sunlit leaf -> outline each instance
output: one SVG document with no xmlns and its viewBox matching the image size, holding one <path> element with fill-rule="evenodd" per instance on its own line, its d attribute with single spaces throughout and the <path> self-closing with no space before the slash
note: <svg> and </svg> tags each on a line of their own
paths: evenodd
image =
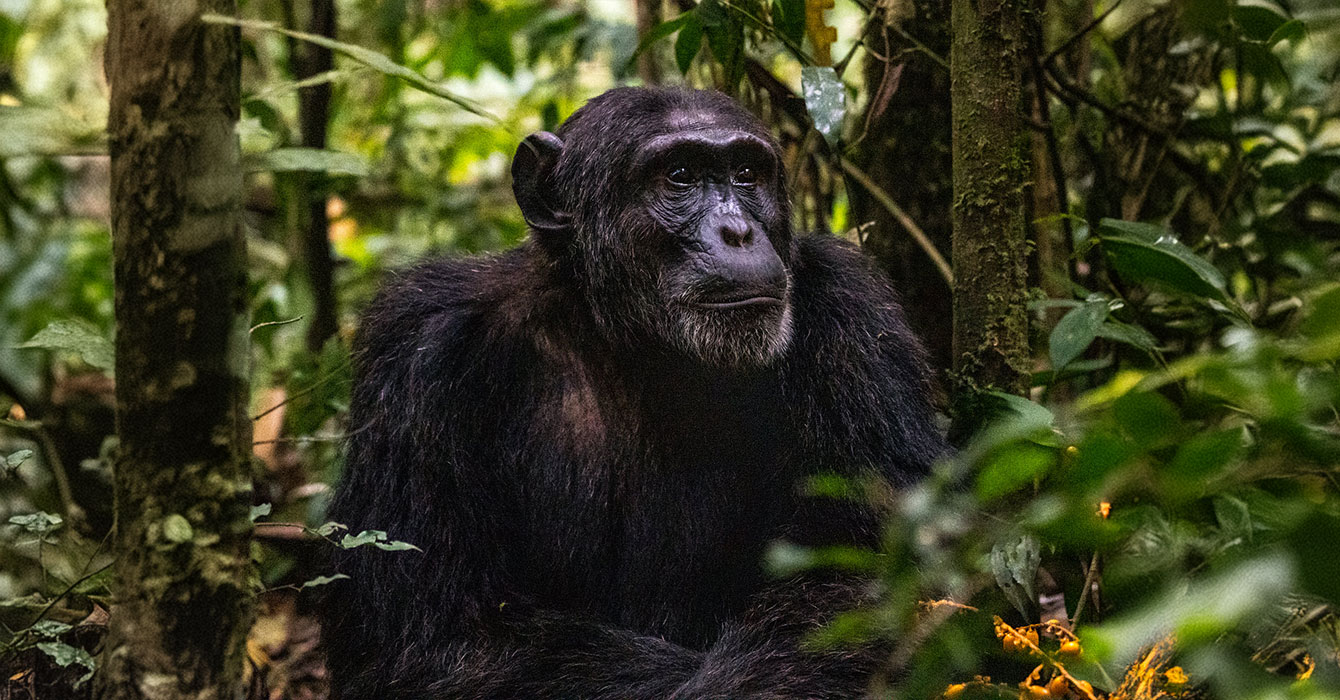
<svg viewBox="0 0 1340 700">
<path fill-rule="evenodd" d="M 802 70 L 802 89 L 807 110 L 813 120 L 815 127 L 830 145 L 836 145 L 841 135 L 841 129 L 845 111 L 845 88 L 834 70 L 827 66 L 804 66 Z"/>
<path fill-rule="evenodd" d="M 77 665 L 87 669 L 86 673 L 76 680 L 74 687 L 78 688 L 91 679 L 96 668 L 96 664 L 92 656 L 85 650 L 57 641 L 40 642 L 35 646 L 49 656 L 61 667 L 68 667 L 72 665 Z"/>
<path fill-rule="evenodd" d="M 37 155 L 93 155 L 106 153 L 105 132 L 103 125 L 87 124 L 59 110 L 25 106 L 0 106 L 0 134 L 4 135 L 0 140 L 0 158 Z"/>
<path fill-rule="evenodd" d="M 501 123 L 500 119 L 473 101 L 443 88 L 433 81 L 411 69 L 396 63 L 384 55 L 358 45 L 341 42 L 319 35 L 287 29 L 275 23 L 240 19 L 208 13 L 201 16 L 202 22 L 236 26 L 248 29 L 274 32 L 312 43 L 327 48 L 389 76 L 398 78 L 415 88 L 453 103 L 470 113 Z"/>
<path fill-rule="evenodd" d="M 338 573 L 328 576 L 317 576 L 302 583 L 298 589 L 305 589 L 327 585 L 339 580 L 351 579 L 348 575 Z"/>
<path fill-rule="evenodd" d="M 37 348 L 78 353 L 87 364 L 110 373 L 115 368 L 114 345 L 90 324 L 80 319 L 65 319 L 54 321 L 18 348 Z"/>
<path fill-rule="evenodd" d="M 314 148 L 294 147 L 286 147 L 260 153 L 244 155 L 242 162 L 243 169 L 249 172 L 277 172 L 308 171 L 359 176 L 367 176 L 370 167 L 362 158 L 354 154 Z"/>
</svg>

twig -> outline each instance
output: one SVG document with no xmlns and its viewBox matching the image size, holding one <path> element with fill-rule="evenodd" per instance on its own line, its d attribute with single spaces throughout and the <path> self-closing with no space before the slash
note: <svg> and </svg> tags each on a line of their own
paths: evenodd
<svg viewBox="0 0 1340 700">
<path fill-rule="evenodd" d="M 1047 55 L 1043 61 L 1044 64 L 1050 64 L 1055 61 L 1059 55 L 1066 52 L 1078 41 L 1096 28 L 1122 4 L 1123 0 L 1117 0 L 1105 11 Z"/>
<path fill-rule="evenodd" d="M 1095 552 L 1087 569 L 1082 591 L 1076 605 L 1076 609 L 1075 613 L 1071 618 L 1071 629 L 1077 628 L 1089 596 L 1091 588 L 1095 585 L 1099 554 Z"/>
<path fill-rule="evenodd" d="M 893 199 L 888 193 L 870 178 L 867 174 L 846 158 L 836 156 L 845 172 L 857 182 L 903 226 L 936 266 L 946 283 L 952 288 L 954 283 L 952 268 L 936 248 L 927 235 L 916 223 Z"/>
</svg>

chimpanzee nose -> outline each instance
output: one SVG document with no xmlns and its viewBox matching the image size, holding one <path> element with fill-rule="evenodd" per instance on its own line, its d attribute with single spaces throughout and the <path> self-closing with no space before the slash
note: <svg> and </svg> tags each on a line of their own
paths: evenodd
<svg viewBox="0 0 1340 700">
<path fill-rule="evenodd" d="M 743 217 L 726 217 L 719 223 L 719 232 L 721 239 L 727 246 L 740 248 L 749 246 L 753 241 L 753 229 Z"/>
</svg>

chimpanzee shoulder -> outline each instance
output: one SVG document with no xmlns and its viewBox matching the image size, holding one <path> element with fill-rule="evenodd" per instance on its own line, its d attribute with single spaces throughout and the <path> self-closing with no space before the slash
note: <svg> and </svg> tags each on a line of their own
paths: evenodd
<svg viewBox="0 0 1340 700">
<path fill-rule="evenodd" d="M 796 333 L 782 368 L 788 401 L 805 427 L 800 434 L 813 441 L 812 450 L 840 464 L 870 467 L 898 486 L 918 480 L 946 447 L 934 419 L 935 388 L 923 348 L 909 328 L 896 291 L 868 257 L 850 243 L 831 235 L 798 235 L 794 268 Z"/>
</svg>

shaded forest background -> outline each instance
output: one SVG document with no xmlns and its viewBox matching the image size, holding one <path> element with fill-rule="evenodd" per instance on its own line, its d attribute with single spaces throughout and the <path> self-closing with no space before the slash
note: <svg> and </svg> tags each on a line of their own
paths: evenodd
<svg viewBox="0 0 1340 700">
<path fill-rule="evenodd" d="M 735 95 L 771 125 L 785 149 L 798 225 L 858 242 L 893 279 L 945 385 L 947 418 L 963 451 L 926 483 L 905 493 L 821 478 L 808 486 L 819 497 L 882 499 L 891 513 L 882 551 L 774 549 L 769 559 L 779 575 L 824 562 L 868 572 L 883 583 L 878 603 L 842 617 L 817 644 L 887 637 L 895 646 L 875 691 L 888 696 L 1179 697 L 1340 697 L 1340 482 L 1340 250 L 1340 10 L 1329 0 L 1061 0 L 956 4 L 985 18 L 1000 61 L 962 65 L 960 58 L 986 40 L 945 2 L 820 0 L 245 0 L 210 26 L 240 36 L 240 122 L 252 451 L 252 572 L 244 572 L 257 610 L 220 623 L 240 626 L 233 681 L 254 698 L 325 698 L 310 596 L 330 579 L 322 561 L 330 546 L 402 548 L 379 533 L 343 533 L 322 516 L 340 466 L 351 332 L 383 274 L 426 255 L 500 251 L 526 235 L 506 174 L 514 147 L 527 132 L 554 128 L 589 97 L 621 83 L 710 85 Z M 0 698 L 90 696 L 118 596 L 111 467 L 117 458 L 115 344 L 130 342 L 114 321 L 111 173 L 105 131 L 112 97 L 103 69 L 108 11 L 88 0 L 6 0 L 0 17 L 0 524 Z M 201 514 L 184 505 L 148 521 L 187 576 L 214 540 Z M 1015 109 L 1013 124 L 952 105 L 981 77 Z M 997 168 L 984 191 L 961 179 L 978 163 Z M 156 329 L 139 327 L 133 345 L 152 353 Z"/>
</svg>

